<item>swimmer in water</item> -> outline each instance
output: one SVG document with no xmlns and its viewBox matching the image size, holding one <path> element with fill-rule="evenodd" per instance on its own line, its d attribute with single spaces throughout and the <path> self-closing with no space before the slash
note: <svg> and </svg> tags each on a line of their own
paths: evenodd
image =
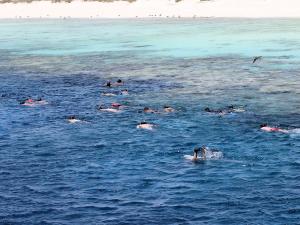
<svg viewBox="0 0 300 225">
<path fill-rule="evenodd" d="M 102 105 L 101 104 L 98 108 L 99 111 L 105 112 L 118 113 L 122 111 L 118 109 L 120 108 L 106 108 Z"/>
<path fill-rule="evenodd" d="M 127 89 L 124 89 L 123 91 L 122 89 L 120 95 L 129 95 L 129 93 Z"/>
<path fill-rule="evenodd" d="M 144 107 L 143 112 L 146 113 L 157 113 L 159 112 L 148 107 Z"/>
<path fill-rule="evenodd" d="M 215 110 L 211 109 L 208 107 L 207 106 L 204 110 L 205 112 L 218 114 L 222 114 L 225 113 L 221 110 Z"/>
<path fill-rule="evenodd" d="M 123 85 L 124 84 L 122 80 L 120 79 L 118 79 L 116 83 L 118 85 Z"/>
<path fill-rule="evenodd" d="M 105 86 L 107 87 L 111 87 L 112 85 L 110 81 L 108 81 Z"/>
<path fill-rule="evenodd" d="M 219 151 L 215 150 L 211 150 L 206 147 L 207 146 L 202 146 L 201 148 L 197 147 L 194 148 L 194 152 L 193 156 L 189 155 L 185 155 L 184 158 L 188 160 L 194 161 L 201 160 L 214 160 L 219 159 L 223 157 L 223 153 Z M 198 156 L 198 153 L 201 149 L 201 157 Z"/>
<path fill-rule="evenodd" d="M 144 121 L 142 122 L 138 125 L 137 126 L 136 128 L 139 129 L 153 130 L 154 124 L 152 124 L 148 123 Z"/>
<path fill-rule="evenodd" d="M 103 93 L 100 95 L 109 97 L 116 96 L 116 94 L 112 93 Z"/>
<path fill-rule="evenodd" d="M 67 120 L 68 120 L 68 122 L 72 124 L 75 123 L 82 121 L 78 119 L 77 120 L 75 116 L 69 116 Z"/>
<path fill-rule="evenodd" d="M 118 109 L 123 106 L 119 103 L 113 103 L 110 105 L 114 108 L 118 108 Z"/>
<path fill-rule="evenodd" d="M 27 106 L 31 106 L 44 105 L 48 104 L 48 102 L 45 102 L 47 101 L 40 99 L 42 98 L 39 98 L 35 100 L 31 98 L 30 98 L 28 99 L 27 99 L 23 101 L 20 102 L 21 105 Z"/>
<path fill-rule="evenodd" d="M 234 105 L 231 105 L 229 106 L 224 109 L 219 109 L 217 110 L 211 109 L 208 107 L 205 108 L 204 111 L 210 113 L 221 115 L 224 115 L 232 113 L 239 113 L 244 112 L 246 111 L 242 108 L 233 106 Z"/>
<path fill-rule="evenodd" d="M 288 130 L 279 128 L 277 127 L 271 127 L 267 125 L 269 124 L 261 124 L 260 127 L 261 130 L 268 132 L 277 132 L 288 133 Z"/>
<path fill-rule="evenodd" d="M 162 108 L 164 108 L 164 112 L 169 113 L 173 112 L 176 110 L 172 108 L 173 107 L 167 106 L 166 105 Z"/>
</svg>

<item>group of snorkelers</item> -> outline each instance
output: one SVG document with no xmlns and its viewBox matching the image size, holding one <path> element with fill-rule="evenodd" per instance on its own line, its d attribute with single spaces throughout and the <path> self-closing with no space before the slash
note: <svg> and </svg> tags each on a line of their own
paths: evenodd
<svg viewBox="0 0 300 225">
<path fill-rule="evenodd" d="M 196 147 L 194 149 L 194 154 L 191 156 L 186 154 L 184 157 L 189 160 L 194 161 L 212 159 L 218 159 L 222 157 L 222 152 L 215 150 L 211 150 L 205 146 L 200 147 L 202 148 Z M 245 109 L 242 107 L 238 107 L 231 105 L 221 109 L 212 109 L 207 107 L 203 110 L 207 113 L 209 113 L 223 116 L 228 114 L 235 113 L 245 112 Z M 104 112 L 116 113 L 121 111 L 125 107 L 121 104 L 116 102 L 110 103 L 110 107 L 106 107 L 103 105 L 98 106 L 98 110 Z M 170 113 L 175 112 L 175 109 L 170 106 L 166 105 L 161 110 L 153 109 L 147 106 L 143 108 L 141 112 L 149 114 Z M 20 102 L 21 105 L 28 106 L 35 106 L 48 104 L 49 103 L 41 98 L 34 99 L 32 98 L 28 98 Z M 260 124 L 260 130 L 268 132 L 275 132 L 288 133 L 289 130 L 276 127 L 269 126 L 268 124 Z M 137 129 L 153 130 L 157 125 L 143 121 L 136 126 Z M 113 92 L 102 93 L 102 96 L 107 96 L 107 97 L 119 95 L 129 95 L 128 89 L 123 89 L 119 92 L 111 93 Z M 122 86 L 124 83 L 120 78 L 115 82 L 108 81 L 105 86 L 109 88 Z M 68 122 L 72 124 L 83 121 L 73 115 L 67 118 Z"/>
<path fill-rule="evenodd" d="M 218 109 L 212 109 L 208 107 L 204 108 L 204 112 L 219 115 L 224 115 L 234 113 L 246 112 L 243 107 L 238 107 L 231 105 L 224 108 Z M 98 110 L 104 112 L 116 113 L 121 112 L 124 106 L 116 102 L 112 102 L 109 108 L 103 105 L 98 106 Z M 170 106 L 166 105 L 161 110 L 153 109 L 147 106 L 143 108 L 140 112 L 152 114 L 166 113 L 170 113 L 175 112 L 175 109 Z M 36 106 L 45 105 L 49 103 L 41 98 L 33 99 L 35 98 L 28 98 L 20 102 L 21 105 L 26 106 Z M 275 132 L 288 133 L 289 130 L 277 127 L 270 126 L 267 124 L 260 124 L 260 130 L 268 132 Z M 114 82 L 110 81 L 106 82 L 105 86 L 109 88 L 122 86 L 124 83 L 120 78 Z M 157 125 L 143 121 L 136 126 L 140 129 L 146 129 L 151 130 Z M 115 92 L 115 93 L 110 92 L 102 93 L 103 96 L 129 95 L 128 89 L 122 89 L 119 93 Z M 73 123 L 82 121 L 74 116 L 73 116 L 68 117 L 68 122 Z"/>
<path fill-rule="evenodd" d="M 108 108 L 104 105 L 100 105 L 98 108 L 99 111 L 105 112 L 116 113 L 121 112 L 121 109 L 125 108 L 124 107 L 124 106 L 118 103 L 112 103 Z M 164 105 L 162 111 L 150 108 L 151 107 L 144 107 L 144 109 L 140 112 L 147 113 L 153 113 L 157 114 L 162 113 L 170 113 L 175 112 L 175 109 L 170 106 L 166 105 Z M 135 128 L 140 129 L 153 130 L 153 128 L 157 126 L 157 125 L 145 121 L 141 121 Z M 105 86 L 109 88 L 122 86 L 125 83 L 120 79 L 119 78 L 116 82 L 112 82 L 110 81 L 106 82 Z M 103 96 L 109 97 L 119 95 L 115 93 L 117 92 L 105 92 L 107 93 L 102 93 L 102 97 Z M 127 95 L 129 94 L 128 89 L 124 89 L 118 94 L 121 95 Z"/>
</svg>

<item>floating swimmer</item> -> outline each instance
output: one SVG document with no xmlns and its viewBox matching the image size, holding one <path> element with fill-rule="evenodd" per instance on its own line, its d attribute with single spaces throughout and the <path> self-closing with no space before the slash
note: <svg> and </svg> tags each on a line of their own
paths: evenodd
<svg viewBox="0 0 300 225">
<path fill-rule="evenodd" d="M 283 129 L 276 127 L 271 127 L 267 125 L 269 124 L 261 124 L 260 127 L 261 130 L 268 132 L 275 132 L 288 133 L 289 131 L 285 129 Z"/>
<path fill-rule="evenodd" d="M 117 80 L 117 81 L 113 83 L 110 81 L 106 82 L 105 86 L 107 87 L 120 86 L 124 84 L 124 82 L 120 79 Z"/>
<path fill-rule="evenodd" d="M 143 112 L 146 113 L 157 113 L 159 112 L 148 107 L 144 107 Z"/>
<path fill-rule="evenodd" d="M 114 108 L 118 108 L 119 109 L 122 105 L 119 103 L 113 103 L 110 105 Z"/>
<path fill-rule="evenodd" d="M 123 91 L 122 89 L 120 95 L 129 95 L 129 93 L 127 89 L 124 89 Z"/>
<path fill-rule="evenodd" d="M 163 107 L 164 109 L 163 108 L 164 112 L 169 113 L 176 111 L 175 110 L 175 109 L 169 106 L 164 105 L 166 106 Z"/>
<path fill-rule="evenodd" d="M 253 64 L 257 61 L 262 59 L 262 56 L 256 56 L 258 57 L 254 57 L 253 62 Z"/>
<path fill-rule="evenodd" d="M 98 110 L 104 112 L 118 113 L 122 111 L 117 108 L 106 108 L 102 105 L 98 107 Z"/>
<path fill-rule="evenodd" d="M 118 86 L 125 84 L 124 83 L 121 79 L 118 79 L 116 83 L 114 84 Z"/>
<path fill-rule="evenodd" d="M 210 113 L 218 114 L 220 115 L 224 115 L 232 113 L 239 113 L 247 111 L 241 107 L 236 107 L 232 105 L 230 105 L 223 109 L 216 109 L 218 110 L 211 109 L 208 107 L 205 108 L 204 111 Z"/>
<path fill-rule="evenodd" d="M 77 123 L 82 121 L 78 119 L 77 120 L 75 116 L 69 116 L 67 120 L 68 120 L 68 122 L 72 124 Z"/>
<path fill-rule="evenodd" d="M 225 114 L 225 112 L 221 110 L 217 110 L 211 109 L 208 107 L 207 106 L 204 110 L 205 112 L 210 113 L 218 114 L 223 115 Z"/>
<path fill-rule="evenodd" d="M 25 100 L 19 103 L 22 105 L 27 106 L 31 106 L 44 105 L 48 104 L 48 102 L 39 98 L 35 100 L 31 98 Z"/>
<path fill-rule="evenodd" d="M 103 93 L 100 95 L 108 97 L 116 96 L 116 94 L 112 93 Z"/>
<path fill-rule="evenodd" d="M 223 157 L 223 153 L 219 151 L 215 150 L 211 150 L 205 146 L 200 147 L 202 148 L 196 147 L 194 149 L 194 154 L 193 156 L 189 155 L 185 155 L 184 158 L 188 160 L 194 161 L 201 160 L 212 160 L 219 159 Z M 198 153 L 201 149 L 201 157 L 198 156 Z"/>
<path fill-rule="evenodd" d="M 227 110 L 227 113 L 234 113 L 245 112 L 246 110 L 241 106 L 235 107 L 237 106 L 231 105 L 230 106 L 229 105 L 226 109 L 222 110 L 226 112 Z"/>
<path fill-rule="evenodd" d="M 154 124 L 152 124 L 148 123 L 144 121 L 142 122 L 138 125 L 137 126 L 136 128 L 139 129 L 153 130 L 154 126 Z"/>
</svg>

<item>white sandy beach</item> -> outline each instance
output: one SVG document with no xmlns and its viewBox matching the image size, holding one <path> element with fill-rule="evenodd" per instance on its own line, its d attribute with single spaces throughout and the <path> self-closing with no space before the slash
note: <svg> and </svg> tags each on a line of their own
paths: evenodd
<svg viewBox="0 0 300 225">
<path fill-rule="evenodd" d="M 186 0 L 176 3 L 175 0 L 138 0 L 132 3 L 121 1 L 111 3 L 91 2 L 76 1 L 69 3 L 52 3 L 49 1 L 26 3 L 20 3 L 16 4 L 10 3 L 0 4 L 0 18 L 76 18 L 147 18 L 151 17 L 158 18 L 185 17 L 189 18 L 196 17 L 238 17 L 261 18 L 285 17 L 292 18 L 296 18 L 300 17 L 300 0 L 214 0 L 210 1 Z"/>
</svg>

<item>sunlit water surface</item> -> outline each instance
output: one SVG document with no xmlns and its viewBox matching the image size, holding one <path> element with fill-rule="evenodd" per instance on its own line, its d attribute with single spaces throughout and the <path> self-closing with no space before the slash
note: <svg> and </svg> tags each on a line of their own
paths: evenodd
<svg viewBox="0 0 300 225">
<path fill-rule="evenodd" d="M 274 19 L 257 20 L 239 19 L 198 19 L 192 20 L 1 20 L 0 25 L 0 195 L 0 224 L 269 224 L 297 224 L 300 220 L 300 134 L 296 130 L 288 134 L 266 133 L 259 130 L 259 124 L 266 123 L 288 129 L 300 128 L 300 20 Z M 184 159 L 184 155 L 191 154 L 195 145 L 206 145 L 220 150 L 225 155 L 222 159 L 193 163 Z M 244 106 L 246 112 L 222 116 L 205 114 L 204 107 L 221 108 L 232 105 Z M 122 113 L 114 114 L 97 111 L 97 105 L 117 102 L 126 105 Z M 146 114 L 138 112 L 146 106 L 159 110 L 166 104 L 174 107 L 177 112 L 168 114 Z M 22 106 L 18 102 L 29 97 L 41 97 L 48 101 L 48 105 L 33 107 Z M 138 130 L 135 125 L 144 120 L 157 124 L 155 131 Z M 108 89 L 102 85 L 108 80 L 115 80 L 120 78 L 125 81 L 124 87 Z M 125 88 L 129 90 L 129 96 L 103 97 L 102 92 L 117 91 Z M 70 125 L 65 118 L 73 114 L 86 122 Z M 252 64 L 252 56 L 263 56 L 262 61 Z"/>
</svg>

